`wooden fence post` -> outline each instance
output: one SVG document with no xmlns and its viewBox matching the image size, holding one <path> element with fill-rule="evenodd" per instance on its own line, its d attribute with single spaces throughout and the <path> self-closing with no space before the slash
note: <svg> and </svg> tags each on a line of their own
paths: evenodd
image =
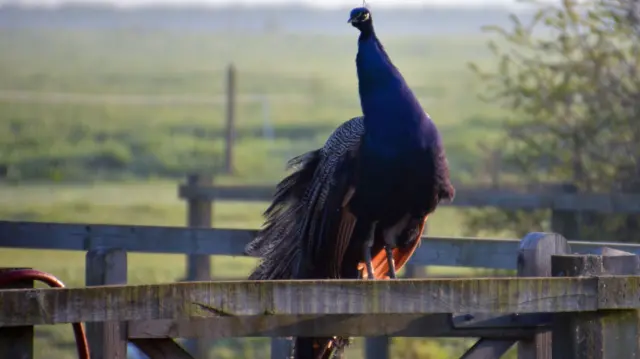
<svg viewBox="0 0 640 359">
<path fill-rule="evenodd" d="M 551 256 L 555 254 L 565 254 L 570 252 L 570 247 L 567 241 L 563 236 L 553 233 L 549 233 L 533 232 L 526 235 L 522 240 L 519 249 L 517 259 L 517 272 L 519 277 L 550 277 L 552 272 Z M 552 359 L 551 350 L 552 334 L 550 330 L 542 333 L 536 334 L 533 338 L 526 340 L 522 340 L 518 342 L 518 359 Z"/>
<path fill-rule="evenodd" d="M 87 286 L 111 285 L 115 284 L 126 285 L 127 281 L 127 256 L 125 250 L 110 248 L 97 248 L 88 251 L 86 255 L 86 276 L 85 281 Z M 111 321 L 112 322 L 86 323 L 87 338 L 89 343 L 91 355 L 91 359 L 102 359 L 127 358 L 127 344 L 126 323 Z"/>
<path fill-rule="evenodd" d="M 236 105 L 236 70 L 233 64 L 230 64 L 228 68 L 227 75 L 226 91 L 227 95 L 226 122 L 225 170 L 227 174 L 233 174 L 234 170 L 234 163 L 233 156 L 234 144 L 236 135 L 235 131 Z"/>
<path fill-rule="evenodd" d="M 187 221 L 189 227 L 212 228 L 213 203 L 209 200 L 193 199 L 189 198 L 187 206 Z M 211 263 L 209 255 L 189 255 L 187 265 L 187 281 L 207 281 L 211 280 Z M 185 346 L 193 356 L 199 359 L 204 359 L 208 357 L 208 353 L 210 346 L 210 341 L 194 339 L 190 339 L 185 342 Z M 189 175 L 187 181 L 187 186 L 213 186 L 213 176 L 209 175 Z"/>
<path fill-rule="evenodd" d="M 574 211 L 552 209 L 551 220 L 551 232 L 562 234 L 566 238 L 570 240 L 576 240 L 580 239 L 579 226 L 578 213 Z M 572 184 L 566 183 L 551 187 L 551 190 L 560 194 L 575 194 L 578 192 L 576 186 Z"/>
<path fill-rule="evenodd" d="M 20 327 L 12 327 L 0 328 L 0 359 L 32 359 L 34 356 L 34 326 L 22 326 Z M 1 287 L 2 289 L 13 288 L 33 288 L 34 282 L 31 280 L 22 281 L 13 283 L 9 286 Z M 0 268 L 0 273 L 3 273 L 20 269 L 29 269 L 27 268 Z"/>
<path fill-rule="evenodd" d="M 387 336 L 379 336 L 377 337 L 371 337 L 365 338 L 365 346 L 364 357 L 367 359 L 386 359 L 390 358 L 390 346 L 392 338 Z M 424 276 L 424 267 L 412 264 L 409 261 L 405 266 L 404 278 L 419 278 Z M 424 227 L 422 237 L 428 233 L 428 221 Z"/>
<path fill-rule="evenodd" d="M 554 358 L 571 359 L 614 359 L 621 358 L 636 359 L 640 358 L 640 318 L 638 310 L 613 310 L 583 313 L 564 313 L 555 315 L 553 334 L 554 338 L 553 352 Z M 638 257 L 632 253 L 607 248 L 603 248 L 598 255 L 558 255 L 552 257 L 553 276 L 569 277 L 615 275 L 638 275 Z M 613 297 L 617 294 L 616 288 L 607 288 L 607 292 Z"/>
<path fill-rule="evenodd" d="M 291 340 L 284 338 L 272 338 L 270 344 L 270 359 L 281 359 L 288 358 L 291 352 L 291 347 L 292 343 Z"/>
</svg>

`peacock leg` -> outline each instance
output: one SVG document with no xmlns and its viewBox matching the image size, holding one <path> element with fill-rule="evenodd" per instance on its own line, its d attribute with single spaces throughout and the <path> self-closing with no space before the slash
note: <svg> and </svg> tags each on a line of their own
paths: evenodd
<svg viewBox="0 0 640 359">
<path fill-rule="evenodd" d="M 388 276 L 389 274 L 390 279 L 396 279 L 397 277 L 396 275 L 395 264 L 393 256 L 393 249 L 390 245 L 386 244 L 385 247 L 386 257 L 389 269 Z"/>
<path fill-rule="evenodd" d="M 368 236 L 364 243 L 364 247 L 363 248 L 364 252 L 364 256 L 367 273 L 368 279 L 371 280 L 375 279 L 372 263 L 371 248 L 373 247 L 376 224 L 375 222 L 370 225 L 370 231 Z"/>
</svg>

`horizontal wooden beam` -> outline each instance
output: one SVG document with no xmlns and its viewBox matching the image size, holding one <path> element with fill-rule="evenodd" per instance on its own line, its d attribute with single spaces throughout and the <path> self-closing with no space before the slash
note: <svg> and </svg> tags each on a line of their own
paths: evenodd
<svg viewBox="0 0 640 359">
<path fill-rule="evenodd" d="M 606 213 L 640 213 L 640 195 L 628 194 L 603 194 L 593 193 L 575 194 L 551 192 L 525 193 L 512 190 L 498 190 L 486 188 L 469 188 L 457 187 L 455 200 L 451 203 L 443 203 L 444 206 L 465 207 L 493 207 L 513 210 L 524 209 L 528 210 L 535 209 L 551 209 L 577 211 L 588 211 Z M 275 186 L 227 186 L 209 187 L 189 186 L 184 184 L 179 186 L 179 197 L 186 199 L 228 200 L 249 201 L 272 201 Z"/>
<path fill-rule="evenodd" d="M 129 252 L 198 254 L 243 256 L 245 245 L 255 237 L 256 230 L 187 228 L 180 227 L 106 225 L 76 224 L 0 221 L 0 247 L 11 248 L 71 250 L 80 250 L 84 251 L 100 247 L 120 248 Z M 516 255 L 521 240 L 514 239 L 461 238 L 427 236 L 411 258 L 411 264 L 494 268 L 501 269 L 517 269 Z M 569 241 L 572 250 L 579 253 L 594 252 L 603 246 L 640 254 L 640 244 Z"/>
<path fill-rule="evenodd" d="M 640 308 L 640 277 L 587 277 L 581 278 L 504 278 L 395 280 L 389 281 L 335 280 L 197 282 L 128 286 L 109 286 L 82 288 L 14 290 L 0 290 L 0 327 L 81 322 L 180 319 L 195 317 L 239 316 L 379 314 L 427 314 L 468 312 L 473 313 L 519 313 L 593 311 L 601 309 L 623 309 Z"/>
<path fill-rule="evenodd" d="M 88 250 L 101 247 L 119 248 L 130 252 L 163 253 L 204 254 L 217 255 L 244 255 L 244 248 L 255 236 L 256 230 L 193 228 L 156 226 L 122 225 L 72 224 L 0 221 L 0 247 L 13 248 L 75 250 Z"/>
<path fill-rule="evenodd" d="M 335 336 L 366 336 L 421 337 L 474 337 L 497 338 L 524 338 L 532 335 L 541 328 L 533 327 L 498 326 L 492 327 L 480 327 L 457 329 L 453 328 L 449 314 L 382 314 L 377 316 L 363 315 L 317 315 L 295 316 L 280 315 L 276 316 L 254 316 L 156 320 L 146 321 L 133 321 L 128 323 L 128 338 L 204 338 L 211 339 L 231 337 L 278 337 L 301 336 L 318 337 Z"/>
</svg>

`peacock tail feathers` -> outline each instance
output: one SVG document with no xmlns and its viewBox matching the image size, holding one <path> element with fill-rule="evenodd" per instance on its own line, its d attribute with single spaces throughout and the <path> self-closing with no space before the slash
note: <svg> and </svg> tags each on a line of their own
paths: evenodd
<svg viewBox="0 0 640 359">
<path fill-rule="evenodd" d="M 288 162 L 287 167 L 296 170 L 278 183 L 272 202 L 264 213 L 265 223 L 254 240 L 245 247 L 245 254 L 261 258 L 260 264 L 248 278 L 252 280 L 285 279 L 294 279 L 306 240 L 306 233 L 312 233 L 319 224 L 320 216 L 332 185 L 334 176 L 339 164 L 350 151 L 357 147 L 364 132 L 364 124 L 363 117 L 355 117 L 339 126 L 330 136 L 322 148 L 295 157 Z"/>
</svg>

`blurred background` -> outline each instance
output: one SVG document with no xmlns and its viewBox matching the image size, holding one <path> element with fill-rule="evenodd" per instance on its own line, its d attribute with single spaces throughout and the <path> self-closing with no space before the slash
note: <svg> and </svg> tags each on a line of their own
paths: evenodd
<svg viewBox="0 0 640 359">
<path fill-rule="evenodd" d="M 241 1 L 117 0 L 108 1 L 0 0 L 0 219 L 7 220 L 185 226 L 187 206 L 177 197 L 177 185 L 190 173 L 214 173 L 216 184 L 274 184 L 285 175 L 285 163 L 291 157 L 320 146 L 337 125 L 360 114 L 355 65 L 358 32 L 346 23 L 350 8 L 361 5 L 359 0 L 308 1 L 246 0 Z M 531 188 L 550 183 L 569 183 L 584 192 L 638 192 L 640 123 L 636 119 L 640 97 L 638 71 L 640 8 L 635 0 L 608 0 L 531 2 L 466 0 L 370 0 L 378 35 L 392 58 L 442 132 L 454 182 L 468 187 Z M 446 206 L 430 217 L 429 234 L 444 236 L 483 236 L 515 238 L 534 230 L 549 230 L 548 211 L 463 210 Z M 84 284 L 84 254 L 78 252 L 13 250 L 0 251 L 1 266 L 34 266 L 59 276 L 69 286 Z M 185 276 L 185 256 L 129 254 L 129 283 L 172 282 Z M 635 241 L 639 224 L 637 216 L 580 214 L 581 240 Z M 470 341 L 395 339 L 392 345 L 392 358 L 444 359 L 459 356 Z M 213 225 L 227 228 L 259 228 L 267 203 L 220 201 L 215 204 Z M 38 327 L 37 358 L 59 359 L 75 358 L 70 327 Z M 217 358 L 267 358 L 269 339 L 219 340 L 211 349 Z M 253 269 L 255 259 L 218 257 L 212 260 L 213 278 L 243 278 Z M 428 267 L 424 275 L 479 275 L 496 273 L 471 269 Z M 361 358 L 362 343 L 357 339 L 347 357 Z"/>
</svg>

